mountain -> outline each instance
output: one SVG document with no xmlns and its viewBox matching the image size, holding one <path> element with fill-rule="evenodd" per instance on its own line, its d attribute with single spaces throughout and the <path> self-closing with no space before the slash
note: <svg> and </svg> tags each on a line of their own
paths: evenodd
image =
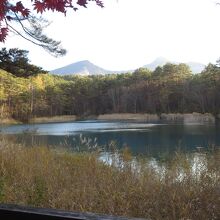
<svg viewBox="0 0 220 220">
<path fill-rule="evenodd" d="M 190 62 L 186 63 L 190 68 L 193 73 L 199 73 L 203 71 L 205 67 L 205 65 L 200 63 L 194 62 Z"/>
<path fill-rule="evenodd" d="M 143 66 L 143 67 L 148 69 L 152 71 L 156 69 L 156 67 L 161 66 L 161 67 L 167 63 L 170 62 L 169 60 L 163 57 L 159 57 L 157 58 L 152 62 Z"/>
<path fill-rule="evenodd" d="M 87 60 L 83 60 L 85 61 L 81 61 L 74 63 L 70 64 L 66 66 L 50 71 L 52 74 L 65 75 L 75 74 L 84 75 L 97 75 L 102 74 L 102 75 L 106 74 L 121 73 L 129 72 L 133 72 L 135 70 L 119 71 L 113 71 L 107 70 L 96 65 Z M 153 71 L 156 67 L 165 65 L 167 63 L 172 63 L 177 64 L 180 62 L 174 62 L 167 59 L 163 57 L 159 57 L 152 62 L 143 66 L 145 68 L 147 68 Z M 190 68 L 193 73 L 200 73 L 205 67 L 205 65 L 200 63 L 194 62 L 189 62 L 187 63 L 186 63 Z"/>
<path fill-rule="evenodd" d="M 157 58 L 151 63 L 147 64 L 142 67 L 147 68 L 153 71 L 156 67 L 165 65 L 166 63 L 170 63 L 179 64 L 180 62 L 171 61 L 163 57 L 159 57 Z M 200 73 L 205 67 L 205 65 L 197 62 L 187 62 L 186 64 L 189 66 L 193 74 L 194 73 Z"/>
<path fill-rule="evenodd" d="M 85 61 L 80 61 L 54 70 L 50 71 L 50 72 L 54 74 L 65 75 L 73 74 L 86 75 L 93 75 L 104 74 L 108 74 L 115 73 L 115 71 L 112 71 L 106 70 L 100 67 L 95 65 L 89 61 L 87 60 L 83 60 Z"/>
</svg>

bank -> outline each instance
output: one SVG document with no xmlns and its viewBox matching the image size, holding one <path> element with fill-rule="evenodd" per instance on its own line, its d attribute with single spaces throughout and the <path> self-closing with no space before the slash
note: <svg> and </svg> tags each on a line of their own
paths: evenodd
<svg viewBox="0 0 220 220">
<path fill-rule="evenodd" d="M 6 125 L 10 124 L 13 125 L 18 124 L 22 124 L 22 122 L 18 120 L 16 120 L 10 117 L 6 117 L 8 118 L 0 118 L 0 125 Z"/>
<path fill-rule="evenodd" d="M 214 123 L 219 120 L 220 120 L 220 114 L 216 116 L 210 113 L 200 113 L 194 112 L 192 113 L 165 113 L 159 114 L 137 113 L 116 113 L 108 114 L 94 115 L 84 116 L 68 115 L 64 115 L 48 117 L 34 117 L 29 119 L 27 123 L 33 124 L 42 123 L 52 123 L 71 122 L 81 120 L 95 120 L 122 121 L 133 121 L 151 123 L 182 123 L 186 124 L 195 123 Z M 24 123 L 24 122 L 11 118 L 0 118 L 0 124 L 2 125 L 15 124 L 20 124 Z"/>
<path fill-rule="evenodd" d="M 71 122 L 79 120 L 97 120 L 120 121 L 134 121 L 150 123 L 182 123 L 186 124 L 195 123 L 214 123 L 218 120 L 220 119 L 220 114 L 216 116 L 215 116 L 210 113 L 203 113 L 205 114 L 193 112 L 195 113 L 184 113 L 186 114 L 178 113 L 165 113 L 159 114 L 135 113 L 137 114 L 131 113 L 119 113 L 107 114 L 97 115 L 83 116 L 69 115 L 65 115 L 49 117 L 34 117 L 30 119 L 29 119 L 28 123 L 34 124 L 41 123 L 52 123 L 67 122 Z M 21 124 L 22 122 L 14 119 L 12 118 L 6 118 L 4 119 L 0 119 L 0 124 Z"/>
</svg>

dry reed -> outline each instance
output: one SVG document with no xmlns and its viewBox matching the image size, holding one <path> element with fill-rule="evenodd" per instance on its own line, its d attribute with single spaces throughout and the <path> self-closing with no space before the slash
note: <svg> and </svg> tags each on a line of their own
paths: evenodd
<svg viewBox="0 0 220 220">
<path fill-rule="evenodd" d="M 110 162 L 104 162 L 99 159 L 98 153 L 73 153 L 41 147 L 29 148 L 2 142 L 0 144 L 0 203 L 12 203 L 39 207 L 56 208 L 75 211 L 101 213 L 119 216 L 139 217 L 153 219 L 201 219 L 220 219 L 220 152 L 217 151 L 211 154 L 199 154 L 193 158 L 183 154 L 177 154 L 171 161 L 156 166 L 152 164 L 152 161 L 144 159 L 137 159 L 134 161 L 127 150 L 120 155 L 110 157 Z"/>
</svg>

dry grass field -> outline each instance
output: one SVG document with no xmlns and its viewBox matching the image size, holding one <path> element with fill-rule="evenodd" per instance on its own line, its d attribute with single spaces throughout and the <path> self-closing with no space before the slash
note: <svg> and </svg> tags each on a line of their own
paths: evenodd
<svg viewBox="0 0 220 220">
<path fill-rule="evenodd" d="M 152 164 L 148 159 L 139 159 L 133 160 L 128 150 L 111 157 L 108 162 L 104 162 L 99 159 L 98 152 L 90 153 L 72 153 L 62 150 L 51 149 L 44 147 L 27 148 L 1 141 L 0 146 L 0 203 L 12 203 L 40 207 L 56 208 L 75 211 L 101 213 L 110 214 L 120 216 L 139 217 L 153 219 L 167 219 L 171 220 L 182 219 L 220 219 L 220 152 L 217 150 L 211 153 L 198 154 L 196 158 L 199 162 L 187 155 L 177 153 L 175 157 L 165 163 L 160 163 L 160 169 Z"/>
</svg>

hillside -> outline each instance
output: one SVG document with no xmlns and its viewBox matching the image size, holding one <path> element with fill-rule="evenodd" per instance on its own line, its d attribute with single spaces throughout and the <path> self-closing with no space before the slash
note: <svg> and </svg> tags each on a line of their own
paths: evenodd
<svg viewBox="0 0 220 220">
<path fill-rule="evenodd" d="M 119 113 L 150 113 L 154 114 L 183 112 L 188 113 L 196 112 L 203 113 L 205 112 L 217 115 L 220 114 L 220 89 L 220 68 L 215 65 L 210 65 L 202 74 L 198 74 L 197 77 L 192 76 L 188 68 L 183 70 L 182 65 L 168 65 L 170 68 L 162 67 L 160 71 L 153 72 L 149 75 L 149 71 L 143 71 L 143 69 L 137 69 L 134 73 L 106 75 L 98 76 L 99 75 L 81 77 L 74 75 L 68 77 L 64 77 L 51 74 L 41 74 L 27 78 L 16 77 L 4 71 L 0 70 L 0 118 L 8 118 L 12 117 L 17 120 L 26 121 L 34 117 L 43 117 L 65 115 L 75 115 L 82 116 L 106 114 Z"/>
</svg>

